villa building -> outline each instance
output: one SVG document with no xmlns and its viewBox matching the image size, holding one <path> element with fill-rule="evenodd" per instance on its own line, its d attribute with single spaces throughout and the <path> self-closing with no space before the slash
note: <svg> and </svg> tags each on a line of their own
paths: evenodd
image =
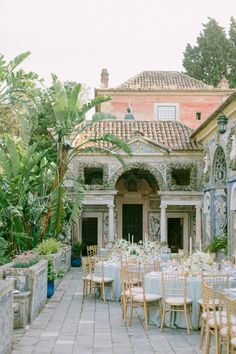
<svg viewBox="0 0 236 354">
<path fill-rule="evenodd" d="M 144 71 L 121 84 L 113 88 L 108 88 L 109 80 L 109 75 L 106 69 L 103 69 L 101 76 L 101 88 L 95 90 L 95 97 L 102 95 L 111 96 L 111 100 L 102 104 L 97 107 L 97 111 L 113 114 L 119 120 L 130 119 L 130 115 L 126 115 L 127 108 L 131 109 L 133 117 L 136 121 L 154 121 L 165 120 L 178 121 L 194 129 L 201 125 L 218 106 L 222 104 L 227 97 L 234 91 L 229 88 L 228 81 L 223 78 L 215 89 L 213 87 L 182 73 L 174 71 Z"/>
<path fill-rule="evenodd" d="M 209 121 L 208 116 L 216 117 L 218 113 L 212 113 L 219 105 L 225 107 L 230 98 L 226 98 L 232 93 L 224 79 L 215 90 L 199 81 L 177 72 L 144 72 L 113 89 L 108 89 L 108 73 L 103 70 L 102 77 L 102 88 L 96 90 L 96 95 L 111 95 L 112 100 L 102 104 L 97 110 L 115 115 L 116 119 L 98 122 L 86 131 L 86 137 L 82 135 L 76 137 L 73 143 L 75 147 L 90 135 L 98 137 L 110 132 L 123 140 L 131 147 L 132 157 L 125 157 L 124 153 L 116 149 L 111 151 L 124 156 L 124 167 L 114 156 L 102 153 L 82 154 L 74 159 L 73 171 L 83 179 L 85 186 L 84 208 L 77 226 L 78 238 L 86 244 L 97 244 L 102 247 L 118 238 L 132 239 L 136 242 L 147 239 L 157 239 L 169 245 L 173 252 L 180 248 L 187 251 L 191 248 L 201 248 L 204 239 L 206 242 L 205 220 L 202 216 L 203 199 L 208 191 L 206 183 L 206 162 L 201 148 L 209 143 L 205 140 L 205 133 Z M 101 142 L 103 148 L 111 149 L 111 144 Z M 222 189 L 233 189 L 230 184 Z M 211 218 L 212 228 L 215 221 Z M 209 236 L 215 234 L 215 229 Z M 203 211 L 205 214 L 205 201 Z M 206 120 L 200 127 L 199 124 Z M 194 132 L 193 127 L 198 129 Z"/>
<path fill-rule="evenodd" d="M 204 194 L 203 211 L 203 239 L 206 244 L 211 240 L 213 236 L 220 235 L 224 233 L 228 234 L 228 246 L 230 255 L 236 253 L 236 91 L 190 136 L 203 147 L 204 165 L 204 183 L 203 190 Z"/>
</svg>

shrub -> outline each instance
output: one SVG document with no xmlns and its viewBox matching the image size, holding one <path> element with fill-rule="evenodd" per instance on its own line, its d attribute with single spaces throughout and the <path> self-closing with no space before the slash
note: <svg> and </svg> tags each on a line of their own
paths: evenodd
<svg viewBox="0 0 236 354">
<path fill-rule="evenodd" d="M 48 261 L 48 281 L 52 281 L 54 280 L 63 278 L 63 276 L 65 275 L 65 271 L 62 267 L 58 272 L 54 271 L 54 269 L 52 260 L 49 256 Z"/>
<path fill-rule="evenodd" d="M 30 251 L 28 252 L 27 252 L 17 255 L 13 262 L 14 262 L 14 265 L 12 265 L 16 268 L 27 268 L 39 262 L 40 261 L 40 257 L 39 257 L 38 253 Z"/>
<path fill-rule="evenodd" d="M 56 240 L 52 238 L 49 239 L 45 240 L 44 240 L 36 247 L 36 251 L 41 255 L 46 255 L 54 253 L 57 253 L 62 247 L 63 246 L 61 242 Z"/>
</svg>

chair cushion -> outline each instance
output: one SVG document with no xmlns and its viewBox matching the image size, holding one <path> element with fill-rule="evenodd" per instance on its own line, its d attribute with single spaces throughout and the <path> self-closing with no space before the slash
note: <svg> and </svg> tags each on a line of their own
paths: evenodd
<svg viewBox="0 0 236 354">
<path fill-rule="evenodd" d="M 162 297 L 160 295 L 156 294 L 151 294 L 145 293 L 145 298 L 146 302 L 152 302 L 160 300 Z M 133 300 L 136 302 L 142 302 L 144 301 L 144 297 L 143 294 L 138 294 L 133 297 Z"/>
<path fill-rule="evenodd" d="M 216 315 L 216 316 L 216 323 L 214 318 L 212 318 L 206 323 L 212 328 L 215 328 L 215 326 L 218 326 L 219 328 L 220 324 L 220 320 L 219 315 Z M 225 316 L 224 318 L 222 315 L 222 324 L 225 324 L 223 325 L 227 324 L 227 320 Z"/>
<path fill-rule="evenodd" d="M 132 292 L 133 296 L 134 296 L 139 293 L 142 293 L 143 291 L 143 289 L 141 288 L 132 288 Z M 122 292 L 122 295 L 126 294 L 124 295 L 128 297 L 130 296 L 130 290 L 128 289 L 126 290 L 124 291 L 126 292 Z"/>
<path fill-rule="evenodd" d="M 184 297 L 167 297 L 165 300 L 166 303 L 170 305 L 177 306 L 183 306 L 184 304 Z M 186 302 L 187 304 L 191 304 L 192 303 L 192 299 L 190 298 L 186 298 Z"/>
<path fill-rule="evenodd" d="M 92 279 L 93 282 L 98 283 L 103 283 L 101 282 L 108 283 L 113 282 L 113 278 L 105 277 L 104 278 L 99 276 L 93 276 Z"/>
<path fill-rule="evenodd" d="M 224 326 L 226 327 L 224 327 L 220 330 L 220 334 L 224 337 L 226 337 L 228 333 L 228 327 Z M 232 332 L 235 336 L 236 334 L 236 326 L 232 326 L 231 328 L 232 330 Z"/>
<path fill-rule="evenodd" d="M 222 322 L 225 323 L 227 322 L 223 322 L 223 316 L 225 319 L 224 321 L 226 321 L 226 315 L 226 311 L 222 311 L 221 315 L 222 317 Z M 207 319 L 207 312 L 203 312 L 201 316 L 204 320 Z M 219 311 L 216 311 L 216 317 L 219 319 L 220 314 Z M 211 314 L 211 311 L 209 315 L 212 317 L 213 315 L 213 310 Z"/>
<path fill-rule="evenodd" d="M 198 302 L 199 305 L 203 306 L 203 299 L 199 299 Z M 219 304 L 219 303 L 218 299 L 215 299 L 214 303 L 217 307 Z"/>
<path fill-rule="evenodd" d="M 230 342 L 231 342 L 231 345 L 235 347 L 236 347 L 236 337 L 233 337 Z"/>
</svg>

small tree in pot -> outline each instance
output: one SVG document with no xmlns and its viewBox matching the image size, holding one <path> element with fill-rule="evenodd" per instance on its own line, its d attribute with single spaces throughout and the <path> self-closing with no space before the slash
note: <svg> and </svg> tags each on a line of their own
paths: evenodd
<svg viewBox="0 0 236 354">
<path fill-rule="evenodd" d="M 72 253 L 71 260 L 71 265 L 74 267 L 80 267 L 82 262 L 81 261 L 81 257 L 82 251 L 85 246 L 83 243 L 76 241 L 72 244 L 71 255 Z"/>
</svg>

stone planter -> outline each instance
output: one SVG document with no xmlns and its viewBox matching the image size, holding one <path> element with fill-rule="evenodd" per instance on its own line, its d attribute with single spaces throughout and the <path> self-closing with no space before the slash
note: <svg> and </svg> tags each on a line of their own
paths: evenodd
<svg viewBox="0 0 236 354">
<path fill-rule="evenodd" d="M 23 328 L 26 326 L 29 321 L 29 303 L 31 291 L 27 291 L 25 292 L 21 292 L 13 295 L 13 301 L 14 321 L 14 329 Z"/>
<path fill-rule="evenodd" d="M 11 353 L 12 349 L 13 322 L 13 296 L 12 292 L 13 288 L 13 282 L 0 280 L 0 353 L 2 354 L 6 354 Z"/>
<path fill-rule="evenodd" d="M 70 268 L 71 264 L 71 246 L 69 245 L 65 246 L 64 246 L 62 250 L 63 256 L 63 266 L 66 272 L 68 272 Z"/>
<path fill-rule="evenodd" d="M 10 276 L 14 277 L 16 280 L 16 288 L 21 291 L 30 291 L 29 302 L 29 317 L 30 323 L 37 316 L 44 306 L 47 298 L 47 260 L 42 260 L 34 265 L 28 268 L 14 268 L 13 263 L 9 263 L 4 265 L 0 267 L 0 278 L 4 278 Z"/>
</svg>

